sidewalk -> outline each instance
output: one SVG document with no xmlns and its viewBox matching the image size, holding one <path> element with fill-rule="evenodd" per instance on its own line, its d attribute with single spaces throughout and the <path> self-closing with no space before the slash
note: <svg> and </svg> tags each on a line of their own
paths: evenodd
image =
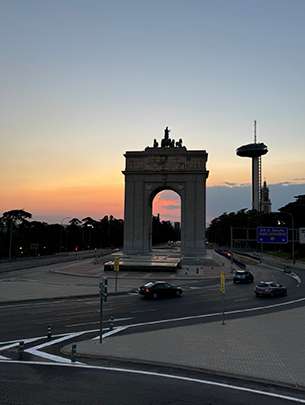
<svg viewBox="0 0 305 405">
<path fill-rule="evenodd" d="M 223 326 L 221 314 L 216 321 L 182 327 L 176 322 L 168 321 L 168 328 L 151 332 L 137 333 L 137 328 L 133 326 L 133 333 L 125 334 L 116 331 L 104 335 L 102 345 L 98 339 L 85 341 L 77 343 L 77 356 L 81 362 L 83 358 L 117 359 L 130 362 L 155 364 L 207 372 L 249 380 L 258 381 L 305 390 L 305 370 L 304 366 L 305 354 L 304 336 L 305 332 L 305 307 L 294 309 L 285 306 L 282 311 L 278 306 L 278 312 L 266 314 L 258 310 L 247 317 L 225 321 Z M 43 282 L 38 279 L 21 279 L 11 273 L 0 280 L 0 304 L 23 300 L 65 298 L 80 296 L 98 296 L 98 282 L 103 269 L 87 260 L 84 261 L 54 265 Z M 118 272 L 117 291 L 114 291 L 115 279 L 114 272 L 104 273 L 108 278 L 108 294 L 123 293 L 133 291 L 146 280 L 155 279 L 168 279 L 174 284 L 179 284 L 179 280 L 185 279 L 220 278 L 220 272 L 224 271 L 228 279 L 232 276 L 230 266 L 219 265 L 214 267 L 209 266 L 202 268 L 198 275 L 196 266 L 189 266 L 188 270 L 184 269 L 179 273 L 150 273 Z M 63 348 L 64 355 L 71 355 L 71 344 Z"/>
<path fill-rule="evenodd" d="M 105 338 L 99 344 L 99 339 L 84 341 L 77 344 L 77 357 L 80 362 L 84 358 L 97 358 L 113 360 L 124 360 L 129 362 L 151 364 L 194 370 L 220 375 L 284 386 L 292 387 L 305 390 L 305 370 L 304 366 L 305 354 L 304 336 L 305 328 L 305 307 L 302 308 L 226 321 L 224 326 L 220 315 L 218 320 L 213 322 L 183 327 L 171 327 L 171 322 L 168 323 L 169 328 L 150 332 L 137 333 L 135 328 L 134 332 L 126 335 L 114 334 Z M 62 349 L 63 354 L 71 356 L 71 344 Z"/>
</svg>

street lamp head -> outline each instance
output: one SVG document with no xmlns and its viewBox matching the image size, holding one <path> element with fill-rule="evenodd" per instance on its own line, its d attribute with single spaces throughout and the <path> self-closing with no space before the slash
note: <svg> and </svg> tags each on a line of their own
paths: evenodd
<svg viewBox="0 0 305 405">
<path fill-rule="evenodd" d="M 61 222 L 61 226 L 62 225 L 64 220 L 66 219 L 70 219 L 70 217 L 64 217 Z"/>
</svg>

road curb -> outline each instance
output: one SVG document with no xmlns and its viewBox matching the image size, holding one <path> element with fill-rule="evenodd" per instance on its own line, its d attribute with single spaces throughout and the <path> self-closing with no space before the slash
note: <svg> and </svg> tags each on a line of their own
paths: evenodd
<svg viewBox="0 0 305 405">
<path fill-rule="evenodd" d="M 195 367 L 187 365 L 173 364 L 166 364 L 160 361 L 152 361 L 144 360 L 133 358 L 128 359 L 114 356 L 100 355 L 94 355 L 77 353 L 77 358 L 82 358 L 95 359 L 127 363 L 154 366 L 159 366 L 172 369 L 180 370 L 184 370 L 203 373 L 220 377 L 232 378 L 244 381 L 245 383 L 249 382 L 261 383 L 275 386 L 283 388 L 289 388 L 296 389 L 301 391 L 305 391 L 305 385 L 294 384 L 261 377 L 256 377 L 248 375 L 247 376 L 240 374 L 217 370 L 213 370 L 208 368 L 200 367 Z M 71 350 L 67 349 L 72 345 L 64 346 L 60 351 L 63 355 L 67 357 L 71 357 Z"/>
</svg>

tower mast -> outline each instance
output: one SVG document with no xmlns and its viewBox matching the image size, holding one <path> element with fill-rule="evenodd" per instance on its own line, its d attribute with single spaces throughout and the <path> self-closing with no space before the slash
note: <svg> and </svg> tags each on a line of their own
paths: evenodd
<svg viewBox="0 0 305 405">
<path fill-rule="evenodd" d="M 267 146 L 262 143 L 257 143 L 256 124 L 256 120 L 254 120 L 254 143 L 241 146 L 241 147 L 236 150 L 236 155 L 243 157 L 248 157 L 252 159 L 252 209 L 256 209 L 257 211 L 261 211 L 261 185 L 262 165 L 262 161 L 261 156 L 267 154 L 268 150 Z"/>
</svg>

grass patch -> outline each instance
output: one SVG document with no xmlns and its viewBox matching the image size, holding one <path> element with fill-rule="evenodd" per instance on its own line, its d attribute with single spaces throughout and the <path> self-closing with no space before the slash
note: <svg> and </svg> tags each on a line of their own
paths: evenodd
<svg viewBox="0 0 305 405">
<path fill-rule="evenodd" d="M 269 251 L 268 251 L 263 252 L 268 255 L 280 258 L 286 260 L 293 260 L 292 254 L 288 252 Z M 305 262 L 305 257 L 300 257 L 298 254 L 298 252 L 295 252 L 295 260 L 296 260 L 300 261 Z"/>
<path fill-rule="evenodd" d="M 277 251 L 265 251 L 264 253 L 269 255 L 272 256 L 284 259 L 285 260 L 292 260 L 292 256 L 291 254 L 287 252 L 283 252 L 281 253 Z"/>
</svg>

